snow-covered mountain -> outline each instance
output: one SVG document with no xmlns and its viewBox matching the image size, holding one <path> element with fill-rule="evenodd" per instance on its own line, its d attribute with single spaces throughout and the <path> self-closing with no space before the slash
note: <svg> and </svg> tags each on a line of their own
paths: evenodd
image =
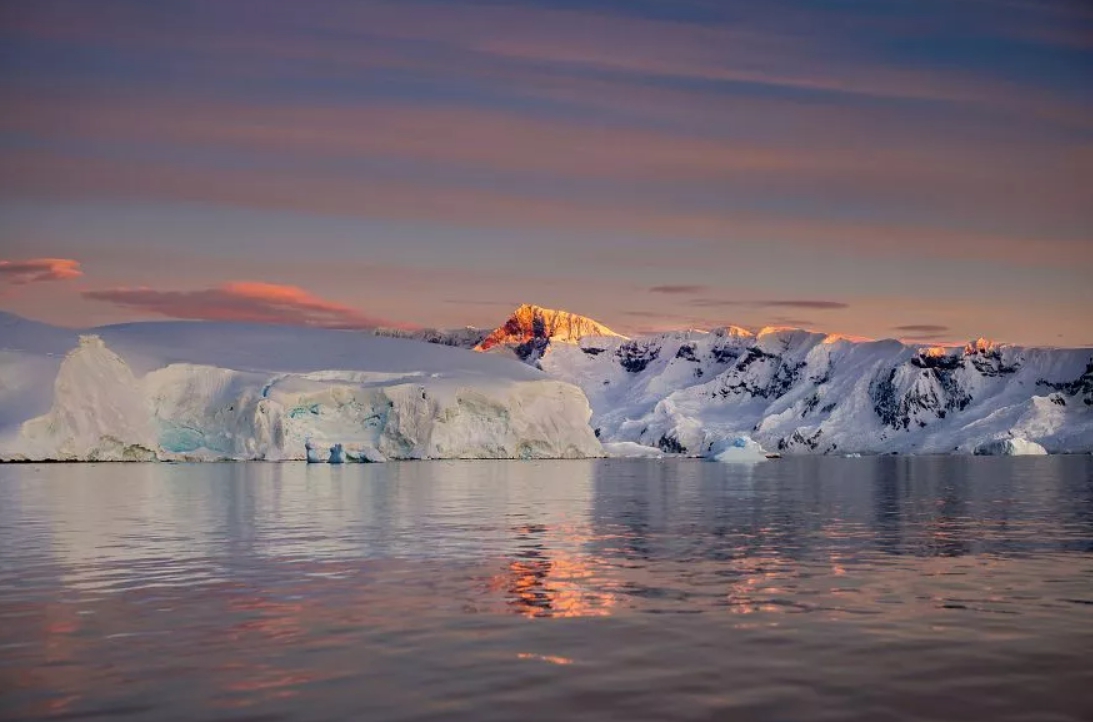
<svg viewBox="0 0 1093 722">
<path fill-rule="evenodd" d="M 244 324 L 193 322 L 137 323 L 97 328 L 80 334 L 0 313 L 0 459 L 112 460 L 117 459 L 305 459 L 333 461 L 415 458 L 544 458 L 600 456 L 603 452 L 587 422 L 591 412 L 581 391 L 518 362 L 465 350 L 346 331 Z"/>
<path fill-rule="evenodd" d="M 747 434 L 769 449 L 789 453 L 958 453 L 1025 448 L 1023 441 L 1038 443 L 1051 452 L 1093 451 L 1093 349 L 1022 348 L 979 339 L 963 348 L 921 348 L 892 340 L 864 341 L 788 328 L 767 328 L 756 334 L 731 326 L 710 332 L 671 332 L 629 339 L 581 334 L 575 344 L 546 344 L 533 363 L 555 378 L 573 383 L 584 389 L 593 409 L 592 423 L 602 442 L 633 442 L 670 452 L 711 455 Z M 991 443 L 1016 438 L 1019 444 Z"/>
<path fill-rule="evenodd" d="M 626 338 L 592 319 L 570 313 L 526 304 L 518 307 L 506 322 L 485 337 L 473 350 L 485 352 L 510 352 L 523 361 L 534 364 L 552 344 L 576 344 L 583 338 L 590 336 L 610 337 L 621 339 Z"/>
<path fill-rule="evenodd" d="M 1093 349 L 1022 348 L 979 339 L 962 348 L 920 347 L 892 340 L 866 341 L 788 328 L 669 332 L 627 339 L 589 318 L 523 305 L 504 324 L 480 340 L 475 353 L 446 346 L 468 346 L 480 331 L 420 332 L 409 339 L 349 331 L 195 322 L 135 323 L 76 333 L 0 313 L 0 458 L 313 458 L 325 460 L 399 458 L 594 456 L 603 453 L 596 438 L 621 454 L 677 453 L 719 457 L 753 449 L 748 438 L 782 453 L 1016 453 L 1093 451 Z"/>
</svg>

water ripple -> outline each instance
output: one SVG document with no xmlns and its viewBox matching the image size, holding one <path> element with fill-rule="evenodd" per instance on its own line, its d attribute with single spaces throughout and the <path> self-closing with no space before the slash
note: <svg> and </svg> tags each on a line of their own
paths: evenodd
<svg viewBox="0 0 1093 722">
<path fill-rule="evenodd" d="M 1087 456 L 1033 459 L 788 459 L 751 468 L 682 461 L 411 463 L 351 467 L 257 464 L 193 465 L 83 465 L 0 467 L 0 717 L 7 719 L 495 720 L 538 719 L 1085 720 L 1093 714 L 1093 483 L 1093 464 Z"/>
</svg>

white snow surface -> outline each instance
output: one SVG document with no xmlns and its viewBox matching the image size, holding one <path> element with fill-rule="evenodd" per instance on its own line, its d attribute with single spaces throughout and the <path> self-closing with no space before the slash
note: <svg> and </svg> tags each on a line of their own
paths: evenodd
<svg viewBox="0 0 1093 722">
<path fill-rule="evenodd" d="M 0 459 L 117 460 L 308 459 L 333 462 L 431 458 L 577 458 L 604 455 L 588 423 L 591 412 L 584 394 L 576 387 L 511 360 L 440 345 L 334 330 L 200 322 L 138 323 L 96 328 L 81 335 L 0 313 Z"/>
<path fill-rule="evenodd" d="M 663 450 L 655 447 L 646 446 L 632 442 L 609 442 L 603 444 L 604 451 L 612 458 L 665 458 L 666 454 Z"/>
<path fill-rule="evenodd" d="M 713 457 L 743 435 L 769 450 L 785 454 L 970 453 L 987 441 L 1015 437 L 1040 445 L 1049 453 L 1093 451 L 1093 349 L 1020 348 L 979 339 L 963 348 L 924 348 L 892 340 L 870 341 L 786 328 L 768 328 L 756 333 L 731 326 L 720 330 L 672 332 L 627 339 L 585 336 L 576 344 L 548 344 L 534 363 L 555 378 L 573 383 L 585 390 L 593 409 L 592 423 L 605 446 L 626 441 L 679 454 Z"/>
</svg>

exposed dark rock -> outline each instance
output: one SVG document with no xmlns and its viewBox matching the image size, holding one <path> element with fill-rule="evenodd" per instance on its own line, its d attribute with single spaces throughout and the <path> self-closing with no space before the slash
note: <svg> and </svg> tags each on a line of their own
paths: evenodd
<svg viewBox="0 0 1093 722">
<path fill-rule="evenodd" d="M 714 362 L 727 364 L 735 362 L 741 354 L 740 348 L 733 346 L 722 346 L 716 345 L 711 348 L 711 358 Z"/>
<path fill-rule="evenodd" d="M 517 345 L 512 349 L 520 360 L 527 362 L 540 358 L 549 346 L 551 341 L 547 338 L 541 337 L 535 337 Z"/>
<path fill-rule="evenodd" d="M 923 368 L 922 381 L 913 383 L 910 389 L 900 397 L 896 385 L 896 378 L 900 367 L 892 368 L 887 375 L 873 383 L 870 392 L 875 411 L 885 425 L 895 429 L 909 429 L 913 418 L 918 427 L 926 427 L 926 421 L 919 417 L 925 412 L 938 418 L 945 418 L 948 412 L 964 410 L 973 399 L 961 386 L 956 376 L 958 367 L 947 362 L 926 367 L 912 359 L 912 365 Z M 952 357 L 923 357 L 918 359 L 945 358 Z"/>
<path fill-rule="evenodd" d="M 1037 380 L 1037 386 L 1045 386 L 1070 396 L 1078 396 L 1082 398 L 1084 404 L 1093 406 L 1093 358 L 1091 358 L 1083 374 L 1073 381 L 1067 382 L 1050 382 L 1044 379 Z"/>
<path fill-rule="evenodd" d="M 649 342 L 630 341 L 620 345 L 616 353 L 621 366 L 630 373 L 640 373 L 653 361 L 659 357 L 660 349 L 656 344 Z"/>
<path fill-rule="evenodd" d="M 679 442 L 679 440 L 673 436 L 662 435 L 657 443 L 658 448 L 667 453 L 682 454 L 687 453 L 687 448 Z"/>
<path fill-rule="evenodd" d="M 738 371 L 746 371 L 754 362 L 764 359 L 772 359 L 781 360 L 778 355 L 769 353 L 755 346 L 747 348 L 747 354 L 742 360 L 738 362 L 737 367 Z"/>
<path fill-rule="evenodd" d="M 814 451 L 819 445 L 819 441 L 822 434 L 822 429 L 817 429 L 814 433 L 808 436 L 803 435 L 800 430 L 796 430 L 788 437 L 783 438 L 778 441 L 777 447 L 780 452 L 795 447 L 803 446 Z"/>
<path fill-rule="evenodd" d="M 678 358 L 697 363 L 700 360 L 695 356 L 696 345 L 693 343 L 688 343 L 680 346 L 674 358 Z"/>
<path fill-rule="evenodd" d="M 1008 365 L 1003 361 L 1001 351 L 998 347 L 982 347 L 969 345 L 965 351 L 965 355 L 975 369 L 984 376 L 995 377 L 1016 373 L 1020 368 L 1020 360 Z"/>
<path fill-rule="evenodd" d="M 722 387 L 712 395 L 724 398 L 736 394 L 746 394 L 754 397 L 771 398 L 778 398 L 784 394 L 800 380 L 802 370 L 807 366 L 805 362 L 788 363 L 781 355 L 768 353 L 756 347 L 751 347 L 743 358 L 739 360 L 735 367 L 723 374 Z M 758 364 L 766 364 L 774 367 L 765 383 L 742 378 L 752 366 Z"/>
<path fill-rule="evenodd" d="M 935 355 L 921 353 L 911 358 L 910 363 L 914 366 L 925 369 L 937 369 L 951 371 L 963 367 L 963 358 L 955 355 Z"/>
</svg>

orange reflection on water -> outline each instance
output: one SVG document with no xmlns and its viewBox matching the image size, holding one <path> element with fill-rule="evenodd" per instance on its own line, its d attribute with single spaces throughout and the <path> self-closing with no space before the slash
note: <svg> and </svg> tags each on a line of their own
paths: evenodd
<svg viewBox="0 0 1093 722">
<path fill-rule="evenodd" d="M 756 557 L 739 560 L 737 563 L 743 576 L 740 580 L 731 583 L 727 597 L 729 612 L 736 614 L 750 614 L 758 612 L 781 612 L 787 610 L 779 605 L 770 603 L 766 598 L 783 590 L 774 583 L 787 577 L 787 573 L 782 567 L 785 562 L 777 557 Z"/>
<path fill-rule="evenodd" d="M 302 636 L 306 631 L 300 621 L 307 617 L 307 609 L 304 604 L 297 602 L 281 602 L 259 597 L 247 597 L 230 600 L 229 609 L 234 612 L 247 611 L 260 613 L 258 617 L 239 622 L 231 627 L 229 631 L 233 639 L 240 640 L 247 634 L 255 632 L 275 640 L 287 640 Z"/>
<path fill-rule="evenodd" d="M 243 675 L 242 679 L 226 680 L 221 688 L 223 692 L 233 695 L 229 698 L 219 700 L 219 706 L 226 708 L 245 708 L 264 701 L 286 699 L 300 695 L 299 687 L 317 679 L 314 675 L 288 671 L 269 664 L 231 663 L 220 667 L 220 670 L 229 674 L 236 673 Z"/>
<path fill-rule="evenodd" d="M 592 580 L 597 576 L 592 561 L 588 556 L 546 549 L 544 545 L 537 544 L 523 552 L 508 563 L 507 570 L 491 579 L 490 590 L 504 591 L 508 597 L 507 602 L 517 613 L 527 617 L 572 617 L 609 616 L 617 601 L 614 594 L 593 588 Z M 589 539 L 572 531 L 562 530 L 564 546 L 571 548 L 582 544 Z M 544 526 L 521 527 L 516 530 L 523 538 L 544 536 L 548 529 Z"/>
</svg>

